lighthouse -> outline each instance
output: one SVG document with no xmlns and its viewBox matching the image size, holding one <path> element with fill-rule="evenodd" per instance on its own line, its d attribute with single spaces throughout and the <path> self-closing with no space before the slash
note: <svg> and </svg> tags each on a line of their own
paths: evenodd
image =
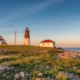
<svg viewBox="0 0 80 80">
<path fill-rule="evenodd" d="M 26 28 L 24 34 L 24 45 L 30 45 L 30 37 L 29 30 L 30 29 Z"/>
</svg>

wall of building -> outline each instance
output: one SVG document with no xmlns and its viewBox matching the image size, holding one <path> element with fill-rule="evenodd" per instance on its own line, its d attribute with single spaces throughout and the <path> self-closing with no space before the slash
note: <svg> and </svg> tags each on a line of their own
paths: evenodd
<svg viewBox="0 0 80 80">
<path fill-rule="evenodd" d="M 30 45 L 30 38 L 24 38 L 24 43 L 22 44 L 26 45 Z"/>
<path fill-rule="evenodd" d="M 1 41 L 0 40 L 0 45 L 6 45 L 6 42 L 3 37 Z"/>
<path fill-rule="evenodd" d="M 51 42 L 46 42 L 44 43 L 40 43 L 40 47 L 55 47 L 55 43 Z"/>
<path fill-rule="evenodd" d="M 0 40 L 0 44 L 1 46 L 1 42 Z"/>
</svg>

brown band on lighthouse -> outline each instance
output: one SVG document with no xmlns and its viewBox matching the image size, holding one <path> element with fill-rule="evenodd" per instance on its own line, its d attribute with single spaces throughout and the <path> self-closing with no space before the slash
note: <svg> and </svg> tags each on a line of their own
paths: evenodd
<svg viewBox="0 0 80 80">
<path fill-rule="evenodd" d="M 30 30 L 25 30 L 24 37 L 25 38 L 30 38 L 29 31 Z"/>
</svg>

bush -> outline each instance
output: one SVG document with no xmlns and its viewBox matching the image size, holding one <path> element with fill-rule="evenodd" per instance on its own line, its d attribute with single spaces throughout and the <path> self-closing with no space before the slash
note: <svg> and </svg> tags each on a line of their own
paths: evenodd
<svg viewBox="0 0 80 80">
<path fill-rule="evenodd" d="M 80 69 L 78 69 L 74 72 L 78 75 L 80 75 Z"/>
</svg>

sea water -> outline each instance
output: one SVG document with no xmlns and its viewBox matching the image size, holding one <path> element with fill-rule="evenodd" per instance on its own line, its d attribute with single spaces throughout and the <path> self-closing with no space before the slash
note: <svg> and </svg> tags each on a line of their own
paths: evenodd
<svg viewBox="0 0 80 80">
<path fill-rule="evenodd" d="M 65 50 L 76 51 L 80 52 L 80 48 L 62 48 Z"/>
</svg>

